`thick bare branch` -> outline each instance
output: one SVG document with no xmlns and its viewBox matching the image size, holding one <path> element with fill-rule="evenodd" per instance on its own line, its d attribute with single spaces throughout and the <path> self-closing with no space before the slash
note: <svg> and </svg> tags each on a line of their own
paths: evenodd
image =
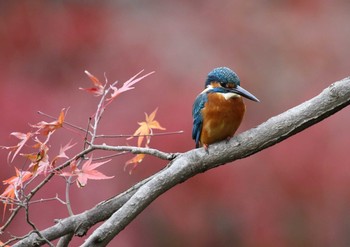
<svg viewBox="0 0 350 247">
<path fill-rule="evenodd" d="M 230 141 L 228 145 L 221 143 L 213 145 L 209 148 L 209 155 L 202 149 L 196 150 L 192 150 L 179 156 L 170 163 L 170 166 L 141 187 L 132 197 L 88 238 L 83 246 L 105 246 L 156 198 L 174 186 L 185 181 L 198 173 L 203 172 L 228 162 L 243 158 L 253 154 L 282 141 L 287 138 L 328 117 L 350 104 L 350 77 L 331 85 L 320 94 L 312 99 L 277 116 L 270 119 L 256 128 L 245 132 Z"/>
<path fill-rule="evenodd" d="M 333 84 L 327 88 L 320 94 L 312 99 L 281 114 L 272 118 L 255 128 L 245 132 L 231 139 L 229 143 L 223 142 L 209 146 L 209 154 L 203 149 L 195 149 L 179 155 L 169 163 L 167 167 L 161 171 L 114 198 L 99 204 L 92 209 L 77 215 L 62 220 L 54 226 L 42 231 L 41 234 L 47 239 L 51 241 L 74 231 L 77 236 L 83 236 L 90 227 L 100 221 L 106 220 L 101 226 L 94 231 L 86 241 L 83 246 L 106 246 L 114 236 L 122 230 L 140 213 L 154 200 L 163 193 L 178 184 L 183 182 L 197 174 L 227 163 L 246 157 L 278 143 L 291 136 L 319 122 L 340 110 L 350 104 L 350 78 L 346 78 Z M 30 246 L 34 244 L 44 244 L 44 241 L 38 240 L 34 233 L 27 238 L 22 240 L 13 246 Z"/>
</svg>

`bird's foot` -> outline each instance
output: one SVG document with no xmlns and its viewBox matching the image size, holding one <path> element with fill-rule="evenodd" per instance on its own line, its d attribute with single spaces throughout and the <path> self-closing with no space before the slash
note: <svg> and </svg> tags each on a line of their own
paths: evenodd
<svg viewBox="0 0 350 247">
<path fill-rule="evenodd" d="M 203 144 L 203 146 L 207 154 L 209 154 L 208 147 L 210 146 L 207 144 Z"/>
</svg>

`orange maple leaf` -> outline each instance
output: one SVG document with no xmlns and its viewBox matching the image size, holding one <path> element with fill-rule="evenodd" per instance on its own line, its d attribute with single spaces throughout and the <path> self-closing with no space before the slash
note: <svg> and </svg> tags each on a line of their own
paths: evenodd
<svg viewBox="0 0 350 247">
<path fill-rule="evenodd" d="M 32 126 L 30 127 L 37 128 L 40 133 L 44 135 L 48 135 L 50 133 L 63 126 L 63 124 L 65 117 L 65 109 L 64 107 L 61 111 L 59 116 L 57 120 L 54 121 L 49 123 L 44 121 L 42 121 L 34 125 L 30 125 Z"/>
<path fill-rule="evenodd" d="M 150 139 L 153 132 L 153 129 L 156 129 L 165 130 L 165 128 L 161 127 L 158 121 L 154 120 L 158 109 L 157 107 L 149 116 L 147 113 L 145 113 L 146 121 L 142 122 L 138 122 L 138 123 L 140 126 L 134 133 L 131 137 L 127 138 L 128 140 L 133 138 L 133 137 L 138 136 L 138 141 L 137 146 L 140 148 L 145 137 L 147 140 L 145 146 L 147 147 L 150 142 Z"/>
<path fill-rule="evenodd" d="M 124 172 L 128 166 L 131 165 L 133 166 L 131 168 L 129 172 L 130 175 L 135 168 L 136 168 L 137 164 L 141 163 L 143 160 L 145 156 L 145 154 L 138 154 L 136 155 L 131 159 L 126 162 L 124 168 Z"/>
<path fill-rule="evenodd" d="M 76 180 L 78 188 L 84 187 L 87 183 L 88 179 L 96 180 L 109 179 L 113 178 L 115 176 L 107 176 L 100 172 L 94 169 L 96 168 L 110 161 L 111 160 L 103 161 L 105 162 L 100 162 L 92 163 L 92 157 L 91 157 L 83 164 L 82 169 L 77 168 L 76 164 L 74 161 L 71 165 L 71 171 L 69 172 L 65 172 L 61 173 L 61 176 L 68 176 L 72 177 L 73 176 L 77 176 L 77 180 Z"/>
<path fill-rule="evenodd" d="M 47 153 L 47 149 L 41 149 L 40 151 L 36 153 L 26 154 L 20 154 L 23 156 L 27 158 L 32 162 L 29 166 L 29 168 L 31 168 L 33 172 L 36 172 L 38 170 L 39 166 L 42 168 L 46 167 L 49 165 Z M 46 171 L 47 169 L 48 168 L 44 169 Z"/>
<path fill-rule="evenodd" d="M 99 96 L 103 95 L 105 87 L 99 80 L 99 79 L 87 71 L 84 71 L 88 76 L 92 82 L 94 86 L 95 87 L 89 88 L 79 88 L 80 90 L 84 90 L 95 95 L 95 96 Z"/>
<path fill-rule="evenodd" d="M 31 163 L 28 167 L 32 169 L 32 172 L 36 172 L 39 174 L 44 173 L 45 177 L 50 166 L 49 158 L 48 154 L 49 148 L 47 144 L 46 144 L 49 138 L 50 134 L 49 135 L 47 139 L 43 144 L 36 136 L 35 141 L 36 143 L 32 146 L 37 149 L 38 149 L 38 151 L 33 153 L 25 154 L 20 154 L 23 156 L 27 158 L 31 161 Z"/>
<path fill-rule="evenodd" d="M 138 136 L 138 141 L 137 146 L 141 148 L 144 138 L 146 138 L 145 148 L 146 146 L 147 148 L 150 142 L 151 136 L 153 133 L 153 129 L 157 129 L 164 130 L 166 129 L 162 127 L 161 126 L 158 121 L 154 120 L 158 109 L 157 107 L 149 116 L 146 112 L 145 115 L 146 118 L 144 122 L 137 122 L 140 126 L 134 133 L 131 137 L 127 138 L 128 140 L 133 138 L 133 137 Z M 133 158 L 129 160 L 125 163 L 124 170 L 131 164 L 133 164 L 133 166 L 130 171 L 130 174 L 134 168 L 144 159 L 145 155 L 146 154 L 138 154 L 133 157 Z"/>
<path fill-rule="evenodd" d="M 5 199 L 4 206 L 4 212 L 5 214 L 7 204 L 15 201 L 15 197 L 17 197 L 17 191 L 21 188 L 23 187 L 23 183 L 32 177 L 33 173 L 32 173 L 28 171 L 20 171 L 15 167 L 16 172 L 16 176 L 12 176 L 12 177 L 8 179 L 3 181 L 4 185 L 8 184 L 8 186 L 5 190 L 0 196 L 0 197 Z M 13 204 L 11 204 L 11 209 L 13 208 Z"/>
</svg>

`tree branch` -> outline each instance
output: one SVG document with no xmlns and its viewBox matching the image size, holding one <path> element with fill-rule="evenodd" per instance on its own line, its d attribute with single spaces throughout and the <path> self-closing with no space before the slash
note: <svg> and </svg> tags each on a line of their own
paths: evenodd
<svg viewBox="0 0 350 247">
<path fill-rule="evenodd" d="M 91 148 L 94 149 L 112 151 L 116 151 L 120 152 L 121 151 L 126 151 L 130 152 L 134 154 L 146 154 L 151 155 L 164 160 L 171 160 L 175 158 L 175 157 L 180 154 L 168 153 L 167 153 L 160 151 L 156 149 L 139 147 L 127 146 L 111 146 L 103 144 L 104 145 L 91 145 Z"/>
<path fill-rule="evenodd" d="M 257 127 L 247 131 L 233 138 L 227 143 L 223 142 L 211 145 L 209 148 L 209 154 L 202 148 L 189 151 L 179 155 L 169 163 L 167 167 L 156 174 L 139 183 L 127 191 L 105 202 L 99 204 L 92 209 L 77 215 L 64 219 L 54 226 L 47 229 L 41 232 L 44 237 L 50 241 L 58 237 L 65 235 L 73 230 L 77 236 L 83 236 L 95 221 L 95 224 L 99 221 L 107 219 L 104 223 L 93 232 L 82 246 L 105 246 L 154 200 L 166 191 L 178 184 L 183 182 L 197 174 L 227 163 L 246 157 L 278 143 L 299 132 L 319 122 L 335 113 L 350 104 L 350 76 L 327 87 L 321 94 L 277 116 L 271 118 Z M 27 238 L 22 240 L 13 246 L 27 246 L 36 243 L 45 244 L 33 234 Z M 61 236 L 53 236 L 53 229 L 60 232 Z M 103 215 L 101 218 L 99 214 Z"/>
</svg>

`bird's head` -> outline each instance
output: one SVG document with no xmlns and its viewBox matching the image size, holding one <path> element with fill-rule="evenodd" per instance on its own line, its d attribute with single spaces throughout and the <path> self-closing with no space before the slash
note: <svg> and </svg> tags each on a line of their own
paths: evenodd
<svg viewBox="0 0 350 247">
<path fill-rule="evenodd" d="M 259 102 L 259 100 L 252 94 L 240 86 L 240 80 L 238 76 L 235 72 L 230 69 L 226 67 L 220 67 L 212 70 L 208 75 L 205 85 L 206 88 L 210 87 L 215 88 L 221 88 L 225 89 L 225 92 L 230 93 L 234 93 L 242 96 L 253 101 Z"/>
</svg>

